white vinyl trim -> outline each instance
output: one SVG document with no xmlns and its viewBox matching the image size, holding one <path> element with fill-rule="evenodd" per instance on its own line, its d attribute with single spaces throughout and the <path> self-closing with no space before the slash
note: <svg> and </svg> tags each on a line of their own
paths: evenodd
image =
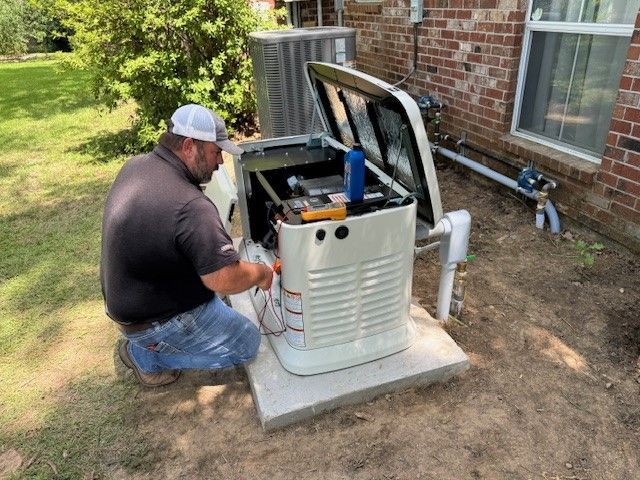
<svg viewBox="0 0 640 480">
<path fill-rule="evenodd" d="M 539 31 L 564 33 L 598 35 L 619 36 L 632 36 L 635 25 L 629 24 L 576 23 L 568 22 L 531 21 L 529 21 L 526 28 L 533 31 Z"/>
<path fill-rule="evenodd" d="M 516 132 L 518 121 L 520 116 L 522 95 L 523 95 L 524 85 L 528 68 L 528 61 L 531 39 L 531 31 L 526 28 L 523 38 L 523 45 L 518 73 L 515 102 L 514 103 L 514 109 L 512 118 L 511 133 Z M 529 2 L 529 10 L 531 7 L 532 2 Z"/>
<path fill-rule="evenodd" d="M 571 148 L 562 144 L 555 143 L 546 137 L 536 135 L 529 132 L 514 130 L 511 135 L 529 140 L 539 144 L 547 146 L 568 154 L 578 157 L 593 163 L 599 164 L 601 161 L 601 157 L 596 157 L 587 153 L 577 150 Z"/>
</svg>

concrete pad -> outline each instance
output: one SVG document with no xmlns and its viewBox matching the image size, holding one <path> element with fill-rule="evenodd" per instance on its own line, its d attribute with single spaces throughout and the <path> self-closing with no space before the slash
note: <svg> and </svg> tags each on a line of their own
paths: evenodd
<svg viewBox="0 0 640 480">
<path fill-rule="evenodd" d="M 248 376 L 258 415 L 264 430 L 279 428 L 343 405 L 366 402 L 384 393 L 445 381 L 469 368 L 468 357 L 430 315 L 421 307 L 412 304 L 410 313 L 416 323 L 417 339 L 411 347 L 403 351 L 369 363 L 332 372 L 308 376 L 298 376 L 287 371 L 282 367 L 266 337 L 262 340 L 256 359 L 246 366 Z M 230 296 L 232 307 L 257 324 L 257 316 L 248 293 Z"/>
</svg>

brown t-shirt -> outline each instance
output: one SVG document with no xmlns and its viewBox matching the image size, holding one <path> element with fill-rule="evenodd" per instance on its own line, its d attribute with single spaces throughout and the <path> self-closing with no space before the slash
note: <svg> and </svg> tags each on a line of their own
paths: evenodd
<svg viewBox="0 0 640 480">
<path fill-rule="evenodd" d="M 167 148 L 158 145 L 151 153 L 130 159 L 120 171 L 108 195 L 102 224 L 101 281 L 107 314 L 115 321 L 126 324 L 166 320 L 212 299 L 215 294 L 204 286 L 200 277 L 238 261 L 239 256 L 223 226 L 216 207 L 203 193 L 183 162 Z"/>
</svg>

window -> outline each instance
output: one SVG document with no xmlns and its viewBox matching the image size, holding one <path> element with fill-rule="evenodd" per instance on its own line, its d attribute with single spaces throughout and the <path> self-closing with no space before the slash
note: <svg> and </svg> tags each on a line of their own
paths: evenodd
<svg viewBox="0 0 640 480">
<path fill-rule="evenodd" d="M 529 5 L 515 106 L 512 133 L 551 146 L 594 162 L 599 163 L 603 153 L 613 110 L 640 0 L 532 0 Z"/>
</svg>

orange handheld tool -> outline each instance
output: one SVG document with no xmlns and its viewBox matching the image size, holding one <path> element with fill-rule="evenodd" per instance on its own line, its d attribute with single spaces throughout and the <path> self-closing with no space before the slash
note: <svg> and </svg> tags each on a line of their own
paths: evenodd
<svg viewBox="0 0 640 480">
<path fill-rule="evenodd" d="M 305 221 L 313 221 L 330 219 L 331 220 L 343 220 L 347 217 L 347 212 L 345 204 L 341 202 L 335 202 L 318 206 L 308 206 L 305 211 L 301 211 L 301 218 Z"/>
</svg>

